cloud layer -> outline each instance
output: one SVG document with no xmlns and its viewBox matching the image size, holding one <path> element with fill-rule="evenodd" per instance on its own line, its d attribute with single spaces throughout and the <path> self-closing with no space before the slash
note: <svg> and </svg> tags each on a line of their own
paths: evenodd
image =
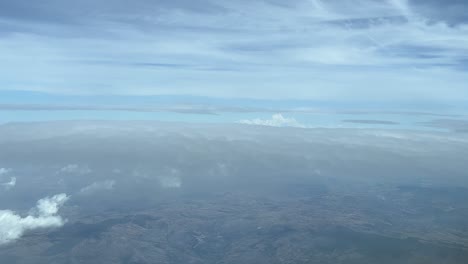
<svg viewBox="0 0 468 264">
<path fill-rule="evenodd" d="M 420 123 L 420 125 L 429 127 L 433 127 L 437 128 L 446 129 L 456 132 L 463 133 L 468 133 L 468 120 L 464 119 L 437 119 L 428 122 L 424 122 Z"/>
<path fill-rule="evenodd" d="M 443 99 L 447 100 L 468 99 L 464 83 L 468 83 L 467 68 L 468 28 L 466 14 L 468 4 L 464 1 L 450 1 L 360 0 L 350 3 L 341 1 L 299 0 L 284 2 L 270 0 L 234 1 L 139 0 L 131 3 L 119 0 L 91 1 L 28 1 L 0 1 L 0 51 L 3 55 L 0 69 L 1 89 L 45 91 L 56 93 L 87 94 L 191 94 L 228 97 L 342 99 Z"/>
<path fill-rule="evenodd" d="M 78 174 L 83 175 L 88 174 L 92 172 L 87 166 L 81 166 L 77 164 L 68 164 L 59 170 L 60 173 L 71 174 Z"/>
<path fill-rule="evenodd" d="M 36 207 L 32 209 L 30 215 L 23 217 L 12 211 L 8 210 L 0 210 L 0 245 L 12 242 L 22 237 L 25 232 L 37 229 L 61 227 L 65 222 L 65 221 L 61 216 L 57 215 L 59 208 L 70 198 L 65 194 L 59 194 L 52 197 L 47 197 L 38 201 Z"/>
</svg>

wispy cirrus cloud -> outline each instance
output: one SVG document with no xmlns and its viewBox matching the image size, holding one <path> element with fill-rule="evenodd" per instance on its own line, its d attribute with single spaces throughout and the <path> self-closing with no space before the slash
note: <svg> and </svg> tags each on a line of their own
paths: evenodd
<svg viewBox="0 0 468 264">
<path fill-rule="evenodd" d="M 381 1 L 361 0 L 350 2 L 313 0 L 298 0 L 285 3 L 271 0 L 235 1 L 155 1 L 141 0 L 129 3 L 120 0 L 70 2 L 49 0 L 40 2 L 22 1 L 0 1 L 0 51 L 3 55 L 0 67 L 1 86 L 17 90 L 29 90 L 76 94 L 195 94 L 218 97 L 289 98 L 399 99 L 438 100 L 468 99 L 464 83 L 468 83 L 467 69 L 468 25 L 466 15 L 467 3 L 453 0 L 448 1 L 390 0 Z"/>
</svg>

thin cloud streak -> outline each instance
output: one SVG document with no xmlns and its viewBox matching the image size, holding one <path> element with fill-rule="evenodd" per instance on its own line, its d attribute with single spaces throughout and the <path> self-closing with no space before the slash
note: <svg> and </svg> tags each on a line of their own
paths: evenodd
<svg viewBox="0 0 468 264">
<path fill-rule="evenodd" d="M 400 124 L 397 122 L 382 120 L 343 120 L 344 123 L 348 123 L 363 124 L 367 124 L 384 125 L 396 125 Z"/>
<path fill-rule="evenodd" d="M 302 124 L 295 119 L 293 118 L 285 117 L 281 114 L 275 114 L 270 118 L 272 119 L 259 119 L 259 118 L 248 120 L 240 120 L 239 122 L 240 124 L 253 125 L 263 126 L 280 127 L 294 127 L 305 128 L 306 126 Z"/>
<path fill-rule="evenodd" d="M 170 112 L 192 114 L 215 114 L 207 109 L 205 109 L 187 106 L 187 107 L 178 106 L 170 107 L 127 107 L 105 106 L 76 106 L 54 105 L 43 105 L 31 104 L 27 105 L 23 104 L 0 104 L 0 111 L 66 111 L 115 111 L 138 112 Z"/>
<path fill-rule="evenodd" d="M 418 125 L 429 127 L 445 129 L 447 129 L 454 132 L 463 133 L 468 133 L 468 120 L 466 119 L 437 119 L 431 121 L 418 123 Z"/>
<path fill-rule="evenodd" d="M 394 115 L 421 116 L 450 117 L 459 117 L 460 115 L 446 113 L 442 110 L 440 113 L 434 112 L 403 110 L 384 110 L 371 105 L 367 108 L 362 105 L 352 105 L 345 107 L 340 105 L 339 102 L 329 102 L 326 107 L 323 102 L 305 101 L 280 101 L 258 100 L 240 100 L 229 102 L 229 100 L 218 98 L 192 98 L 191 100 L 196 102 L 192 104 L 165 103 L 164 106 L 157 106 L 161 103 L 155 103 L 154 106 L 139 106 L 135 103 L 127 104 L 122 103 L 111 105 L 67 105 L 45 104 L 0 104 L 0 112 L 3 111 L 74 111 L 125 112 L 156 113 L 162 112 L 171 113 L 206 115 L 218 115 L 224 113 L 291 113 L 314 114 L 332 114 L 355 115 L 367 115 L 371 114 Z M 196 100 L 205 101 L 211 101 L 211 103 L 201 103 Z M 171 100 L 180 101 L 176 95 Z M 81 100 L 86 101 L 88 97 L 82 97 Z M 430 107 L 435 108 L 438 107 L 429 105 L 424 108 Z M 140 100 L 140 98 L 136 98 L 131 102 Z M 308 107 L 312 105 L 319 105 L 315 107 Z M 286 104 L 291 106 L 280 106 Z M 122 105 L 133 105 L 131 106 L 120 106 Z M 141 100 L 146 99 L 141 96 Z M 105 101 L 107 99 L 103 98 L 101 100 Z M 257 106 L 260 104 L 265 106 Z"/>
</svg>

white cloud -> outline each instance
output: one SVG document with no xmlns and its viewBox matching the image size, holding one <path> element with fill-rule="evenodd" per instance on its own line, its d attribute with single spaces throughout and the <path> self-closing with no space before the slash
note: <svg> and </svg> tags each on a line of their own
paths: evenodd
<svg viewBox="0 0 468 264">
<path fill-rule="evenodd" d="M 16 186 L 16 181 L 17 181 L 16 177 L 10 177 L 10 180 L 7 182 L 0 183 L 0 187 L 1 185 L 4 189 L 8 190 Z M 12 170 L 7 168 L 0 168 L 0 181 L 4 181 L 5 180 L 3 176 L 9 175 Z"/>
<path fill-rule="evenodd" d="M 69 198 L 66 194 L 60 194 L 52 197 L 47 197 L 38 201 L 37 203 L 37 207 L 36 207 L 39 213 L 39 215 L 43 216 L 56 215 L 59 209 Z"/>
<path fill-rule="evenodd" d="M 87 94 L 191 94 L 228 97 L 233 96 L 264 98 L 288 98 L 327 99 L 331 98 L 388 99 L 407 99 L 430 95 L 436 98 L 467 99 L 466 86 L 468 75 L 457 67 L 465 67 L 468 42 L 468 27 L 464 25 L 453 27 L 443 23 L 430 23 L 416 11 L 413 1 L 403 0 L 378 0 L 330 1 L 298 1 L 285 8 L 262 1 L 250 1 L 248 6 L 244 1 L 219 1 L 225 12 L 199 13 L 170 9 L 157 15 L 133 16 L 144 20 L 132 26 L 102 20 L 89 36 L 78 39 L 62 37 L 60 33 L 71 34 L 77 28 L 69 28 L 65 25 L 34 24 L 32 28 L 39 31 L 19 34 L 6 34 L 1 43 L 3 82 L 14 89 Z M 119 36 L 119 41 L 101 36 L 98 32 Z M 35 63 L 31 66 L 30 57 L 35 57 Z M 24 74 L 30 76 L 29 81 L 23 79 Z M 40 32 L 58 33 L 52 36 Z M 169 27 L 172 34 L 164 34 Z M 80 77 L 87 74 L 86 80 Z"/>
<path fill-rule="evenodd" d="M 82 166 L 75 164 L 69 164 L 60 169 L 59 172 L 63 173 L 74 174 L 80 174 L 82 175 L 91 173 L 91 170 L 86 166 Z"/>
<path fill-rule="evenodd" d="M 4 168 L 0 168 L 0 177 L 4 175 L 9 174 L 11 171 L 11 169 Z"/>
<path fill-rule="evenodd" d="M 104 190 L 113 190 L 116 183 L 115 180 L 107 180 L 105 181 L 99 182 L 95 182 L 85 187 L 80 190 L 80 193 L 86 194 L 93 193 L 97 191 Z"/>
<path fill-rule="evenodd" d="M 65 194 L 59 194 L 52 197 L 47 197 L 38 201 L 36 207 L 32 209 L 30 215 L 23 217 L 12 211 L 8 210 L 0 210 L 0 245 L 12 242 L 22 237 L 25 232 L 37 229 L 48 228 L 56 228 L 64 225 L 65 221 L 61 216 L 57 215 L 59 208 L 70 198 Z"/>
<path fill-rule="evenodd" d="M 269 126 L 278 127 L 296 127 L 305 128 L 306 126 L 300 123 L 295 119 L 293 118 L 289 118 L 285 117 L 281 114 L 274 114 L 271 119 L 257 119 L 245 120 L 241 120 L 238 122 L 242 124 L 253 125 Z"/>
<path fill-rule="evenodd" d="M 4 183 L 0 184 L 7 190 L 9 190 L 16 186 L 17 178 L 15 177 L 11 177 L 9 182 Z"/>
</svg>

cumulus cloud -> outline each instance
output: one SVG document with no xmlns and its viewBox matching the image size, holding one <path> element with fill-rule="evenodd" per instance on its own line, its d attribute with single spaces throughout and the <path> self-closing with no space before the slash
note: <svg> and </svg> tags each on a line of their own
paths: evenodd
<svg viewBox="0 0 468 264">
<path fill-rule="evenodd" d="M 82 174 L 82 175 L 91 173 L 91 170 L 86 166 L 82 166 L 75 164 L 70 164 L 65 166 L 59 170 L 60 173 L 75 174 Z"/>
<path fill-rule="evenodd" d="M 296 127 L 305 128 L 306 126 L 302 124 L 295 119 L 293 118 L 289 118 L 285 117 L 281 114 L 274 114 L 271 119 L 257 119 L 245 120 L 241 120 L 238 122 L 242 124 L 253 125 L 269 126 L 276 127 Z"/>
<path fill-rule="evenodd" d="M 37 229 L 50 228 L 56 228 L 64 225 L 65 221 L 61 216 L 57 215 L 60 208 L 69 198 L 66 194 L 59 194 L 52 197 L 47 197 L 38 201 L 35 208 L 31 209 L 30 214 L 24 217 L 10 210 L 0 210 L 0 245 L 10 243 L 22 237 L 25 232 Z"/>
<path fill-rule="evenodd" d="M 99 182 L 95 182 L 85 187 L 80 190 L 80 193 L 84 194 L 88 194 L 103 190 L 109 191 L 107 190 L 113 190 L 116 183 L 115 180 L 107 180 L 105 181 Z"/>
</svg>

